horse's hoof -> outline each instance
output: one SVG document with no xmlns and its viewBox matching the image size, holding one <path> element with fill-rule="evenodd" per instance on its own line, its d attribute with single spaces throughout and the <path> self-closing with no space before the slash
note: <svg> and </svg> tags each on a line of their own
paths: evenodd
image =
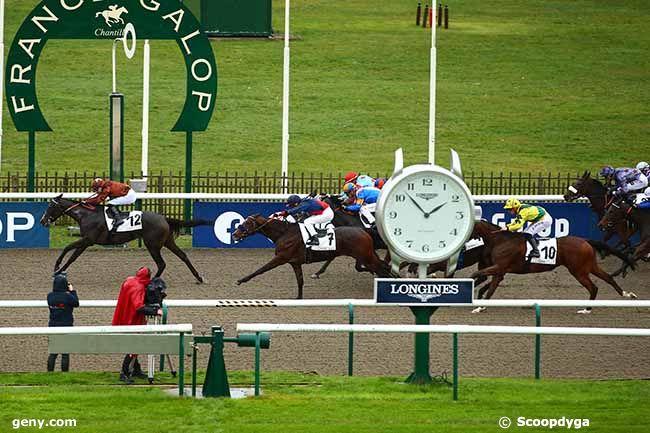
<svg viewBox="0 0 650 433">
<path fill-rule="evenodd" d="M 631 299 L 638 299 L 637 295 L 633 292 L 631 292 L 623 291 L 623 297 Z"/>
<path fill-rule="evenodd" d="M 591 314 L 592 310 L 587 308 L 580 310 L 577 311 L 577 314 Z"/>
<path fill-rule="evenodd" d="M 314 279 L 319 279 L 320 277 L 318 273 L 315 273 L 311 275 L 311 278 Z"/>
<path fill-rule="evenodd" d="M 200 285 L 206 283 L 206 281 L 203 277 L 199 277 L 196 282 L 197 285 Z"/>
<path fill-rule="evenodd" d="M 471 313 L 473 314 L 480 313 L 486 310 L 486 307 L 476 307 L 478 308 L 473 309 Z"/>
<path fill-rule="evenodd" d="M 244 282 L 241 280 L 237 280 L 236 284 L 239 285 L 240 285 Z"/>
</svg>

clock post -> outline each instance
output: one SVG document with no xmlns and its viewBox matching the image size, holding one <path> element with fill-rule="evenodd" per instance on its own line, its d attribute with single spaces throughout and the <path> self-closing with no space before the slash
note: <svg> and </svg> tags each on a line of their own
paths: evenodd
<svg viewBox="0 0 650 433">
<path fill-rule="evenodd" d="M 375 302 L 408 306 L 415 317 L 415 325 L 429 325 L 431 317 L 440 306 L 464 304 L 471 305 L 473 301 L 474 283 L 472 279 L 453 278 L 461 251 L 472 233 L 474 221 L 481 218 L 481 208 L 474 205 L 471 193 L 463 181 L 459 156 L 451 149 L 452 171 L 432 164 L 425 164 L 403 167 L 402 149 L 397 149 L 395 157 L 395 171 L 383 188 L 377 206 L 377 227 L 390 252 L 393 271 L 397 272 L 402 261 L 418 264 L 418 279 L 375 279 Z M 415 333 L 414 370 L 405 381 L 417 385 L 431 383 L 430 366 L 430 335 L 426 333 Z M 444 279 L 427 279 L 427 265 L 447 261 L 447 269 Z"/>
</svg>

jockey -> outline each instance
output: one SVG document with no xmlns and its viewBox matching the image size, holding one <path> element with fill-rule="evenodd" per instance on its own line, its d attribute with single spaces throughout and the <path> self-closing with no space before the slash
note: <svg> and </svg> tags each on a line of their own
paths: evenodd
<svg viewBox="0 0 650 433">
<path fill-rule="evenodd" d="M 356 196 L 357 188 L 355 184 L 351 182 L 349 182 L 343 185 L 341 196 L 342 196 L 342 203 L 344 207 L 352 204 L 356 200 Z"/>
<path fill-rule="evenodd" d="M 637 169 L 643 173 L 647 178 L 650 178 L 650 164 L 644 161 L 640 161 L 636 166 L 636 170 Z"/>
<path fill-rule="evenodd" d="M 334 214 L 332 210 L 328 204 L 314 198 L 308 197 L 301 199 L 296 195 L 290 195 L 286 203 L 286 209 L 283 214 L 292 216 L 301 213 L 309 213 L 309 216 L 303 222 L 309 238 L 305 245 L 312 246 L 320 245 L 318 239 L 314 226 L 318 224 L 326 224 L 332 221 Z"/>
<path fill-rule="evenodd" d="M 523 204 L 517 198 L 509 198 L 503 207 L 516 217 L 514 221 L 508 224 L 504 230 L 514 232 L 522 228 L 527 221 L 531 223 L 523 232 L 526 239 L 532 247 L 530 257 L 540 257 L 537 240 L 535 237 L 539 232 L 551 227 L 552 222 L 552 218 L 544 208 L 535 205 Z"/>
<path fill-rule="evenodd" d="M 119 211 L 116 206 L 121 205 L 126 205 L 134 203 L 137 198 L 135 192 L 126 184 L 100 178 L 96 178 L 91 185 L 91 189 L 96 193 L 84 202 L 88 204 L 95 205 L 102 203 L 105 199 L 109 198 L 107 212 L 114 221 L 111 234 L 114 234 L 119 226 L 123 223 Z"/>
<path fill-rule="evenodd" d="M 388 180 L 384 178 L 376 178 L 375 181 L 374 186 L 379 189 L 381 190 L 386 182 Z"/>
<path fill-rule="evenodd" d="M 614 168 L 610 166 L 605 166 L 600 170 L 599 174 L 606 178 L 608 184 L 613 180 L 615 181 L 615 188 L 613 192 L 614 197 L 620 197 L 627 196 L 627 194 L 635 192 L 645 189 L 648 185 L 648 179 L 642 171 L 636 168 Z"/>
<path fill-rule="evenodd" d="M 353 183 L 359 188 L 375 186 L 375 179 L 367 175 L 359 174 L 356 172 L 351 171 L 347 172 L 344 179 L 346 184 L 349 183 Z"/>
<path fill-rule="evenodd" d="M 374 213 L 376 209 L 376 205 L 381 191 L 375 187 L 364 187 L 356 191 L 354 202 L 345 208 L 347 211 L 354 212 L 358 212 L 361 219 L 364 225 L 371 226 L 375 221 Z"/>
</svg>

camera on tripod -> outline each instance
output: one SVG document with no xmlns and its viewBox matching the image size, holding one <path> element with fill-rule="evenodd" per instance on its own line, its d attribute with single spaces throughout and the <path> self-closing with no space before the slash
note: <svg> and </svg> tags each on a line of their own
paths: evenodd
<svg viewBox="0 0 650 433">
<path fill-rule="evenodd" d="M 150 281 L 145 290 L 145 303 L 143 311 L 146 316 L 157 316 L 162 307 L 163 300 L 166 298 L 166 283 L 159 276 Z"/>
</svg>

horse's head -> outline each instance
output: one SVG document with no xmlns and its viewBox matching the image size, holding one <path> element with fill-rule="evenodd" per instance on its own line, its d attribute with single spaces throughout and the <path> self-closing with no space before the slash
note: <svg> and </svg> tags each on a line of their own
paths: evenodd
<svg viewBox="0 0 650 433">
<path fill-rule="evenodd" d="M 45 227 L 49 227 L 53 222 L 64 214 L 68 207 L 68 205 L 62 197 L 62 193 L 56 197 L 52 198 L 49 203 L 48 207 L 43 215 L 40 220 L 40 223 Z"/>
<path fill-rule="evenodd" d="M 267 223 L 270 219 L 264 217 L 259 214 L 255 214 L 249 216 L 239 225 L 235 231 L 232 236 L 235 241 L 238 242 L 244 239 L 249 236 L 254 234 Z"/>
<path fill-rule="evenodd" d="M 567 191 L 564 195 L 564 200 L 570 202 L 582 197 L 588 196 L 591 192 L 592 185 L 598 180 L 591 178 L 589 171 L 585 171 L 582 176 L 578 180 L 568 187 Z"/>
<path fill-rule="evenodd" d="M 604 230 L 613 228 L 617 224 L 624 220 L 632 208 L 630 205 L 624 202 L 619 202 L 617 203 L 613 203 L 608 207 L 606 212 L 598 223 L 599 229 Z"/>
</svg>

